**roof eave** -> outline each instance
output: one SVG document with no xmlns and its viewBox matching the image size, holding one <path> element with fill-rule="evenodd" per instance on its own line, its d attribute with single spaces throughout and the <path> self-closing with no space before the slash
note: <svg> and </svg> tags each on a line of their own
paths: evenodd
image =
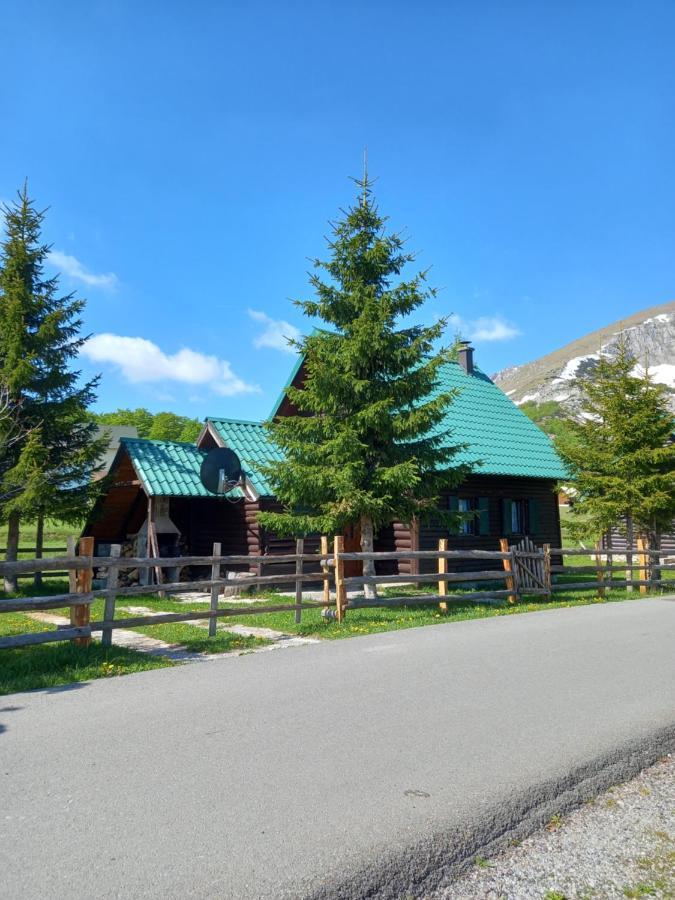
<svg viewBox="0 0 675 900">
<path fill-rule="evenodd" d="M 305 358 L 305 354 L 298 354 L 298 358 L 290 375 L 280 394 L 277 398 L 269 416 L 270 421 L 276 416 L 281 405 L 286 395 L 287 389 L 291 386 L 303 363 Z"/>
</svg>

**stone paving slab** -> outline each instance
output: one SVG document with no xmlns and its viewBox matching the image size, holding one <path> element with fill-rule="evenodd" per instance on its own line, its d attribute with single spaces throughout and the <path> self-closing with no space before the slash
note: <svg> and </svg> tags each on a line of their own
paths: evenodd
<svg viewBox="0 0 675 900">
<path fill-rule="evenodd" d="M 171 644 L 138 632 L 124 629 L 116 629 L 114 633 L 114 645 L 123 647 L 155 656 L 159 656 L 178 661 L 195 661 L 204 659 L 208 655 L 189 651 L 180 644 Z M 59 626 L 66 626 L 70 624 L 68 618 L 54 614 L 37 612 L 28 614 L 31 619 Z M 222 654 L 208 654 L 213 656 Z"/>
<path fill-rule="evenodd" d="M 188 650 L 181 644 L 171 644 L 136 631 L 124 629 L 114 629 L 114 645 L 156 656 L 160 656 L 177 661 L 192 662 L 229 656 L 237 656 L 247 653 L 256 653 L 276 649 L 319 643 L 318 639 L 298 636 L 266 628 L 236 624 L 231 626 L 218 625 L 218 631 L 231 633 L 239 636 L 261 638 L 272 642 L 273 644 L 257 648 L 247 648 L 219 653 L 197 652 Z M 58 626 L 64 626 L 70 624 L 67 618 L 57 614 L 42 612 L 28 614 L 34 620 Z M 141 606 L 119 606 L 121 610 L 136 615 L 160 616 L 165 612 Z M 194 620 L 184 623 L 202 629 L 208 629 L 208 620 Z"/>
</svg>

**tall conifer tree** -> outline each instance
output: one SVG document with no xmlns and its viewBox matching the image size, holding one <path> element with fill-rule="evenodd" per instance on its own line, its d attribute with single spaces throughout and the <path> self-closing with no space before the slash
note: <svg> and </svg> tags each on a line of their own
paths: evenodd
<svg viewBox="0 0 675 900">
<path fill-rule="evenodd" d="M 613 358 L 603 355 L 592 373 L 579 382 L 582 392 L 582 416 L 571 424 L 571 435 L 558 445 L 572 473 L 577 496 L 572 508 L 573 518 L 569 529 L 575 536 L 596 538 L 616 527 L 625 533 L 632 546 L 633 534 L 653 545 L 660 531 L 669 528 L 675 515 L 675 419 L 669 408 L 666 388 L 652 381 L 647 370 L 643 375 L 636 374 L 637 361 L 624 340 Z"/>
<path fill-rule="evenodd" d="M 453 357 L 450 348 L 436 349 L 446 323 L 441 320 L 428 327 L 404 321 L 436 292 L 427 285 L 424 271 L 405 281 L 398 277 L 415 256 L 405 250 L 401 235 L 388 232 L 372 196 L 369 180 L 358 180 L 359 200 L 332 228 L 329 261 L 314 261 L 316 271 L 310 278 L 316 298 L 296 303 L 306 315 L 326 324 L 295 344 L 304 358 L 306 376 L 301 389 L 289 388 L 286 394 L 298 413 L 267 423 L 271 439 L 283 451 L 284 459 L 266 470 L 284 512 L 260 514 L 261 524 L 279 534 L 338 533 L 346 526 L 359 523 L 362 551 L 372 551 L 374 531 L 395 521 L 409 522 L 436 513 L 441 489 L 454 487 L 466 477 L 467 468 L 453 462 L 459 447 L 439 428 L 454 394 L 438 390 L 439 369 Z M 364 574 L 374 573 L 374 564 L 366 563 Z"/>
<path fill-rule="evenodd" d="M 43 271 L 50 247 L 40 240 L 44 214 L 36 209 L 24 185 L 15 203 L 4 207 L 5 235 L 0 248 L 0 379 L 6 386 L 26 439 L 15 443 L 11 449 L 13 464 L 5 471 L 4 480 L 9 496 L 0 510 L 8 522 L 7 558 L 16 555 L 21 520 L 38 520 L 38 541 L 44 514 L 74 522 L 81 519 L 94 489 L 90 477 L 96 470 L 106 441 L 95 440 L 96 425 L 86 411 L 93 401 L 98 378 L 81 384 L 80 372 L 71 368 L 85 339 L 80 335 L 81 315 L 85 302 L 72 294 L 58 295 L 58 277 L 47 278 Z M 24 471 L 31 471 L 30 491 L 22 480 Z"/>
</svg>

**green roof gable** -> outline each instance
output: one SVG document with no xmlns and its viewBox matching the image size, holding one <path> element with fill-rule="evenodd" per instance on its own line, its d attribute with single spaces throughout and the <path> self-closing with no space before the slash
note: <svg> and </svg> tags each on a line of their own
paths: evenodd
<svg viewBox="0 0 675 900">
<path fill-rule="evenodd" d="M 148 496 L 203 497 L 217 497 L 201 484 L 200 474 L 201 463 L 208 452 L 199 449 L 193 444 L 169 441 L 124 438 L 119 442 L 127 452 Z M 238 488 L 227 496 L 243 496 Z"/>
<path fill-rule="evenodd" d="M 282 453 L 269 439 L 268 435 L 262 423 L 222 418 L 212 418 L 208 417 L 206 422 L 211 426 L 223 443 L 238 455 L 249 481 L 260 496 L 273 496 L 273 490 L 267 481 L 259 471 L 260 466 L 274 460 L 282 459 Z"/>
<path fill-rule="evenodd" d="M 437 393 L 449 390 L 457 390 L 457 395 L 448 409 L 439 431 L 448 433 L 450 443 L 467 444 L 468 448 L 454 458 L 459 462 L 480 462 L 473 468 L 476 474 L 497 475 L 555 479 L 564 479 L 569 475 L 550 438 L 497 386 L 480 369 L 474 368 L 473 374 L 468 374 L 459 363 L 449 363 L 441 368 Z"/>
</svg>

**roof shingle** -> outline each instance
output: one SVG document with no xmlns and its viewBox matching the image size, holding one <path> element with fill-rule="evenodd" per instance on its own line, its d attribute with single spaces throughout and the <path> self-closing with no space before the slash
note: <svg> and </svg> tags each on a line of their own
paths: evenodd
<svg viewBox="0 0 675 900">
<path fill-rule="evenodd" d="M 122 438 L 120 443 L 128 452 L 134 468 L 142 482 L 148 496 L 211 497 L 217 496 L 204 487 L 200 478 L 201 462 L 208 453 L 191 444 L 169 441 L 142 439 Z M 235 489 L 229 496 L 241 496 L 241 490 Z"/>
<path fill-rule="evenodd" d="M 568 473 L 550 438 L 518 408 L 490 378 L 477 368 L 470 375 L 457 363 L 448 363 L 441 370 L 437 392 L 456 390 L 458 394 L 448 409 L 440 430 L 448 434 L 450 443 L 470 445 L 454 458 L 459 462 L 477 463 L 474 468 L 476 474 L 502 475 L 554 479 L 568 478 Z"/>
<path fill-rule="evenodd" d="M 282 459 L 282 453 L 270 440 L 262 423 L 222 418 L 208 418 L 207 422 L 211 425 L 225 445 L 234 451 L 238 455 L 249 480 L 257 492 L 263 496 L 272 496 L 273 492 L 271 487 L 259 470 L 260 466 L 269 462 Z"/>
</svg>

